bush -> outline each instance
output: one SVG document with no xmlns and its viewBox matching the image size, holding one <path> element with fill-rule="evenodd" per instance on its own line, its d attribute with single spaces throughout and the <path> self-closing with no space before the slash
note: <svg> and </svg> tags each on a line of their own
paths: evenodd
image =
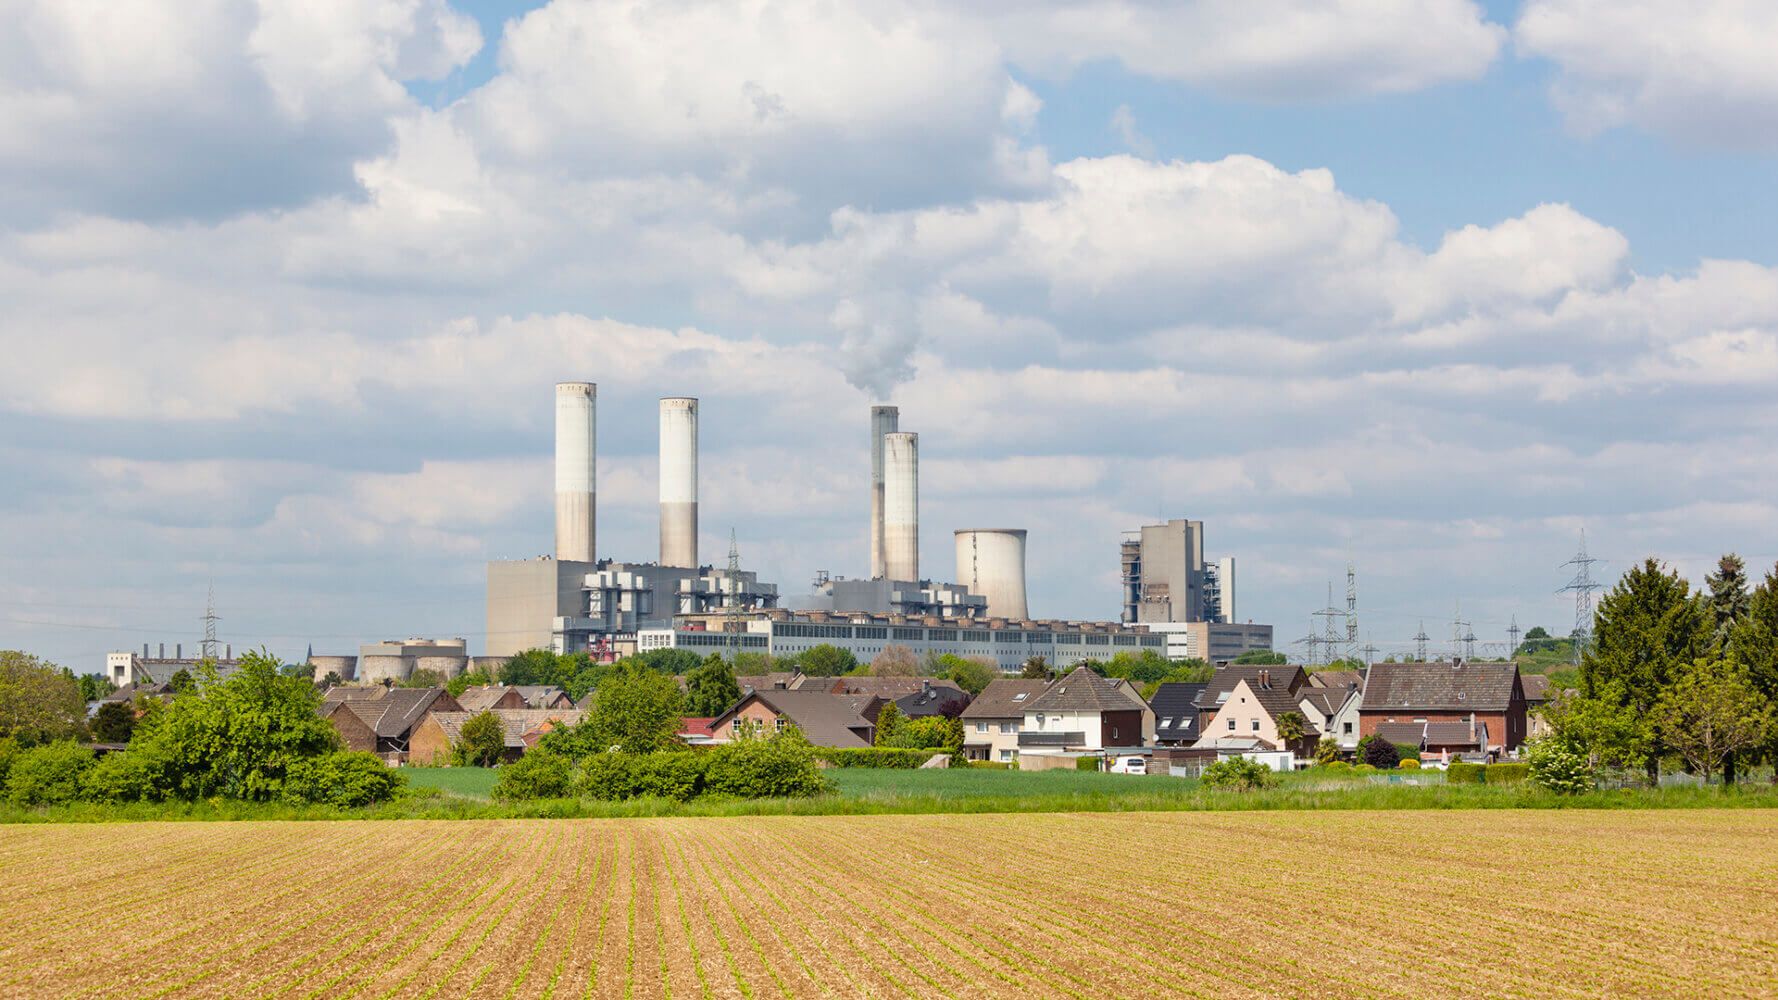
<svg viewBox="0 0 1778 1000">
<path fill-rule="evenodd" d="M 163 788 L 164 764 L 145 749 L 105 754 L 83 778 L 83 796 L 93 801 L 112 804 L 145 801 L 160 801 L 165 797 Z"/>
<path fill-rule="evenodd" d="M 1380 738 L 1374 738 L 1369 741 L 1359 754 L 1363 762 L 1379 770 L 1391 770 L 1397 767 L 1402 757 L 1399 749 L 1394 745 Z"/>
<path fill-rule="evenodd" d="M 94 752 L 68 740 L 49 744 L 18 754 L 11 764 L 6 784 L 7 799 L 13 804 L 23 806 L 54 805 L 77 801 L 82 795 L 82 779 L 95 765 Z"/>
<path fill-rule="evenodd" d="M 22 751 L 19 741 L 11 736 L 0 737 L 0 791 L 3 791 L 12 765 Z"/>
<path fill-rule="evenodd" d="M 1343 772 L 1349 772 L 1353 770 L 1353 765 L 1347 762 L 1338 760 L 1317 764 L 1316 770 L 1319 770 L 1338 773 Z"/>
<path fill-rule="evenodd" d="M 1101 759 L 1097 757 L 1088 756 L 1075 759 L 1075 767 L 1077 771 L 1099 771 L 1101 768 Z"/>
<path fill-rule="evenodd" d="M 573 762 L 568 758 L 550 751 L 533 749 L 518 760 L 501 767 L 491 793 L 492 797 L 506 801 L 571 797 L 575 792 Z"/>
<path fill-rule="evenodd" d="M 1017 766 L 1014 762 L 982 760 L 969 760 L 967 766 L 976 769 L 1011 770 L 1016 770 Z"/>
<path fill-rule="evenodd" d="M 1396 749 L 1400 759 L 1404 760 L 1408 759 L 1412 759 L 1416 761 L 1420 760 L 1420 748 L 1417 746 L 1402 744 L 1395 744 Z"/>
<path fill-rule="evenodd" d="M 1456 761 L 1449 764 L 1446 773 L 1446 780 L 1448 784 L 1483 784 L 1483 766 L 1466 762 Z"/>
<path fill-rule="evenodd" d="M 1204 768 L 1200 776 L 1201 783 L 1207 787 L 1244 791 L 1261 789 L 1277 785 L 1279 777 L 1267 766 L 1257 761 L 1242 757 L 1226 757 Z"/>
<path fill-rule="evenodd" d="M 705 778 L 711 759 L 707 753 L 692 751 L 674 751 L 639 756 L 636 769 L 638 794 L 688 801 L 702 793 L 706 783 Z"/>
<path fill-rule="evenodd" d="M 923 766 L 930 758 L 944 752 L 936 749 L 909 749 L 894 747 L 870 747 L 866 748 L 817 748 L 814 752 L 815 758 L 837 768 L 867 768 L 914 769 Z"/>
<path fill-rule="evenodd" d="M 506 750 L 506 736 L 505 725 L 501 718 L 490 710 L 485 710 L 464 721 L 460 729 L 458 739 L 453 747 L 453 756 L 457 765 L 489 767 L 500 762 Z"/>
<path fill-rule="evenodd" d="M 1416 758 L 1402 758 L 1398 764 L 1398 768 L 1406 770 L 1416 770 L 1420 769 L 1420 761 Z"/>
<path fill-rule="evenodd" d="M 1488 784 L 1498 784 L 1521 783 L 1528 780 L 1530 776 L 1530 765 L 1526 763 L 1500 763 L 1489 765 L 1484 769 L 1483 780 Z"/>
<path fill-rule="evenodd" d="M 583 761 L 579 785 L 581 794 L 594 799 L 613 801 L 628 799 L 640 794 L 639 768 L 636 762 L 637 755 L 609 751 L 588 755 Z"/>
<path fill-rule="evenodd" d="M 1320 765 L 1327 765 L 1341 760 L 1341 752 L 1337 740 L 1329 736 L 1323 736 L 1318 742 L 1314 754 L 1316 763 Z"/>
<path fill-rule="evenodd" d="M 1352 768 L 1353 773 L 1358 774 L 1374 774 L 1378 773 L 1378 768 L 1368 763 L 1360 763 Z"/>
<path fill-rule="evenodd" d="M 796 729 L 788 729 L 764 740 L 746 739 L 708 750 L 709 763 L 705 771 L 705 787 L 708 792 L 749 798 L 768 797 L 809 797 L 829 791 L 829 784 L 816 768 L 812 748 Z"/>
<path fill-rule="evenodd" d="M 357 808 L 398 798 L 406 784 L 405 776 L 385 764 L 374 754 L 362 751 L 337 751 L 293 762 L 286 775 L 283 794 L 285 801 L 295 804 L 306 803 L 322 804 L 345 808 Z"/>
<path fill-rule="evenodd" d="M 1558 740 L 1545 738 L 1533 741 L 1528 749 L 1530 776 L 1539 786 L 1560 794 L 1578 794 L 1592 790 L 1595 782 L 1593 770 L 1589 759 Z"/>
</svg>

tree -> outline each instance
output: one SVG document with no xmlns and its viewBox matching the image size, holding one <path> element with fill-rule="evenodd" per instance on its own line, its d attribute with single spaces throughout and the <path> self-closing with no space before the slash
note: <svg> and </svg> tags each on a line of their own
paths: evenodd
<svg viewBox="0 0 1778 1000">
<path fill-rule="evenodd" d="M 1645 761 L 1653 742 L 1653 735 L 1647 717 L 1630 705 L 1619 681 L 1613 681 L 1600 689 L 1597 697 L 1589 698 L 1577 691 L 1560 692 L 1537 711 L 1550 729 L 1549 737 L 1584 757 L 1594 767 L 1623 768 L 1639 766 Z"/>
<path fill-rule="evenodd" d="M 1114 655 L 1102 672 L 1107 677 L 1126 679 L 1136 684 L 1146 684 L 1160 681 L 1172 670 L 1172 663 L 1165 657 L 1151 649 L 1145 649 L 1137 653 L 1123 651 Z"/>
<path fill-rule="evenodd" d="M 1724 651 L 1736 626 L 1747 617 L 1750 607 L 1750 600 L 1744 562 L 1737 554 L 1730 553 L 1721 557 L 1716 573 L 1707 575 L 1706 582 L 1709 592 L 1708 600 L 1712 623 L 1711 643 L 1719 653 Z"/>
<path fill-rule="evenodd" d="M 461 695 L 469 688 L 487 686 L 494 683 L 494 677 L 484 669 L 479 668 L 472 671 L 467 671 L 449 679 L 444 685 L 447 691 L 454 698 Z"/>
<path fill-rule="evenodd" d="M 1361 749 L 1360 754 L 1363 763 L 1367 763 L 1380 770 L 1392 770 L 1397 768 L 1401 759 L 1401 753 L 1395 745 L 1387 740 L 1373 736 Z"/>
<path fill-rule="evenodd" d="M 884 704 L 877 717 L 873 744 L 879 746 L 897 746 L 905 720 L 904 716 L 896 704 L 892 701 Z"/>
<path fill-rule="evenodd" d="M 128 754 L 152 772 L 157 794 L 188 801 L 216 797 L 263 801 L 279 798 L 287 770 L 297 761 L 339 749 L 339 740 L 333 725 L 319 716 L 320 695 L 307 679 L 282 676 L 278 660 L 263 650 L 243 655 L 233 676 L 220 680 L 212 667 L 203 667 L 191 693 L 178 697 L 165 707 L 145 714 L 138 722 Z"/>
<path fill-rule="evenodd" d="M 1287 749 L 1305 738 L 1306 732 L 1306 718 L 1298 711 L 1286 711 L 1279 716 L 1276 722 L 1277 733 Z"/>
<path fill-rule="evenodd" d="M 1530 742 L 1527 749 L 1530 775 L 1533 781 L 1542 787 L 1560 794 L 1578 794 L 1592 790 L 1594 786 L 1594 774 L 1592 765 L 1588 758 L 1559 739 L 1544 737 Z"/>
<path fill-rule="evenodd" d="M 1690 591 L 1689 583 L 1651 557 L 1625 574 L 1601 601 L 1596 616 L 1593 641 L 1581 664 L 1581 691 L 1591 699 L 1616 681 L 1624 704 L 1645 715 L 1650 713 L 1680 669 L 1706 653 L 1711 635 L 1705 602 Z M 1658 738 L 1650 745 L 1644 764 L 1651 782 L 1658 778 L 1661 742 Z"/>
<path fill-rule="evenodd" d="M 80 798 L 83 779 L 96 762 L 93 750 L 66 740 L 47 744 L 21 753 L 13 760 L 6 781 L 7 799 L 16 806 L 56 805 L 75 801 Z"/>
<path fill-rule="evenodd" d="M 1323 736 L 1318 743 L 1315 750 L 1315 760 L 1318 765 L 1325 765 L 1333 763 L 1341 759 L 1341 751 L 1337 740 L 1330 736 Z"/>
<path fill-rule="evenodd" d="M 1661 741 L 1681 754 L 1708 784 L 1711 775 L 1723 767 L 1732 755 L 1754 749 L 1764 744 L 1774 723 L 1772 706 L 1751 684 L 1746 670 L 1732 658 L 1700 658 L 1682 673 L 1660 699 L 1652 713 Z"/>
<path fill-rule="evenodd" d="M 463 722 L 454 750 L 458 763 L 464 766 L 489 767 L 499 763 L 505 751 L 505 727 L 503 721 L 492 710 L 485 710 Z"/>
<path fill-rule="evenodd" d="M 884 647 L 871 662 L 870 672 L 873 677 L 919 677 L 919 659 L 907 646 L 891 644 Z"/>
<path fill-rule="evenodd" d="M 117 685 L 101 674 L 84 674 L 76 678 L 80 691 L 82 701 L 88 703 L 96 701 L 117 690 Z"/>
<path fill-rule="evenodd" d="M 1541 626 L 1534 626 L 1526 632 L 1523 638 L 1525 642 L 1530 642 L 1534 640 L 1548 639 L 1552 638 L 1546 629 Z"/>
<path fill-rule="evenodd" d="M 137 722 L 135 710 L 129 703 L 122 701 L 109 701 L 101 704 L 89 725 L 92 737 L 96 742 L 121 744 L 129 742 Z"/>
<path fill-rule="evenodd" d="M 316 686 L 323 690 L 339 686 L 344 683 L 343 679 L 338 672 L 329 670 Z"/>
<path fill-rule="evenodd" d="M 1053 673 L 1045 657 L 1038 655 L 1034 655 L 1025 661 L 1022 667 L 1020 677 L 1024 679 L 1038 679 L 1047 680 L 1052 679 Z"/>
<path fill-rule="evenodd" d="M 71 673 L 27 653 L 11 650 L 0 650 L 0 738 L 10 736 L 26 747 L 78 737 L 84 729 L 85 705 L 78 683 Z"/>
<path fill-rule="evenodd" d="M 686 674 L 700 666 L 703 661 L 693 651 L 676 648 L 664 648 L 641 652 L 626 659 L 663 673 L 675 675 Z"/>
<path fill-rule="evenodd" d="M 1244 665 L 1250 664 L 1257 665 L 1284 665 L 1288 663 L 1288 657 L 1282 653 L 1264 650 L 1249 650 L 1239 655 L 1232 663 Z"/>
<path fill-rule="evenodd" d="M 1772 704 L 1778 705 L 1778 565 L 1751 592 L 1747 613 L 1730 637 L 1729 647 L 1747 670 L 1749 683 Z M 1778 726 L 1768 736 L 1763 752 L 1766 761 L 1774 765 L 1773 782 L 1778 784 Z"/>
<path fill-rule="evenodd" d="M 859 665 L 856 657 L 849 651 L 826 643 L 822 643 L 803 651 L 797 658 L 798 665 L 804 675 L 822 677 L 840 676 L 853 670 Z"/>
<path fill-rule="evenodd" d="M 984 657 L 959 657 L 952 654 L 946 654 L 939 659 L 945 670 L 942 676 L 952 681 L 972 696 L 979 695 L 985 687 L 1000 675 L 1000 671 Z"/>
<path fill-rule="evenodd" d="M 447 679 L 442 672 L 431 669 L 415 669 L 408 677 L 401 680 L 397 686 L 404 688 L 424 688 L 445 687 Z"/>
<path fill-rule="evenodd" d="M 168 681 L 168 686 L 177 694 L 187 694 L 196 690 L 197 681 L 190 669 L 182 668 L 173 673 Z"/>
<path fill-rule="evenodd" d="M 1204 768 L 1200 775 L 1200 782 L 1206 787 L 1240 791 L 1260 790 L 1275 785 L 1279 782 L 1278 776 L 1265 764 L 1241 756 L 1232 756 L 1217 761 Z"/>
<path fill-rule="evenodd" d="M 594 747 L 616 747 L 630 753 L 650 753 L 678 746 L 683 714 L 683 697 L 673 676 L 625 661 L 601 679 L 592 710 L 583 721 Z"/>
<path fill-rule="evenodd" d="M 734 670 L 719 654 L 712 654 L 702 665 L 687 675 L 688 694 L 685 708 L 686 714 L 697 717 L 715 717 L 740 700 L 741 694 Z"/>
</svg>

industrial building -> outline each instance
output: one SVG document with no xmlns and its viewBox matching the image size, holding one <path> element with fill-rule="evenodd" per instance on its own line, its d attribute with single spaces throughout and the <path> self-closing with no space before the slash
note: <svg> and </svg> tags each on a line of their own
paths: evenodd
<svg viewBox="0 0 1778 1000">
<path fill-rule="evenodd" d="M 1030 657 L 1041 656 L 1053 665 L 1108 661 L 1119 653 L 1149 650 L 1164 655 L 1167 637 L 1141 627 L 1107 623 L 961 618 L 850 613 L 793 612 L 785 608 L 737 613 L 679 616 L 670 628 L 647 628 L 637 631 L 638 650 L 686 648 L 705 656 L 710 653 L 756 652 L 790 657 L 825 643 L 848 651 L 866 663 L 891 645 L 906 647 L 917 656 L 950 654 L 991 659 L 1003 672 L 1017 672 Z"/>
<path fill-rule="evenodd" d="M 175 643 L 173 656 L 168 657 L 165 643 L 160 643 L 155 655 L 150 656 L 150 645 L 144 642 L 140 655 L 133 651 L 113 651 L 106 654 L 105 676 L 112 683 L 120 687 L 130 684 L 164 684 L 169 682 L 173 675 L 183 670 L 194 674 L 206 661 L 203 657 L 184 658 L 182 644 Z M 222 677 L 233 674 L 239 663 L 232 657 L 232 644 L 224 647 L 224 654 L 211 663 Z"/>
<path fill-rule="evenodd" d="M 1142 624 L 1167 635 L 1169 659 L 1197 658 L 1214 663 L 1232 660 L 1249 650 L 1271 651 L 1273 644 L 1273 626 L 1237 622 L 1235 559 L 1231 556 L 1212 562 L 1205 557 L 1203 522 L 1176 518 L 1162 524 L 1144 525 L 1120 544 L 1120 575 L 1123 597 L 1122 621 Z"/>
<path fill-rule="evenodd" d="M 660 562 L 630 563 L 596 557 L 596 385 L 570 381 L 556 385 L 556 550 L 554 555 L 527 560 L 491 561 L 487 568 L 486 652 L 500 658 L 538 647 L 559 652 L 590 652 L 609 658 L 620 653 L 640 627 L 670 624 L 674 615 L 700 613 L 726 607 L 776 607 L 777 586 L 759 581 L 756 573 L 702 565 L 698 561 L 698 400 L 691 397 L 662 397 L 659 408 Z"/>
<path fill-rule="evenodd" d="M 786 608 L 797 611 L 854 612 L 918 617 L 932 615 L 947 617 L 987 617 L 990 613 L 986 598 L 958 585 L 928 581 L 897 581 L 881 578 L 866 580 L 832 577 L 819 572 L 809 594 L 786 598 L 782 603 Z"/>
<path fill-rule="evenodd" d="M 1272 651 L 1275 631 L 1271 625 L 1213 622 L 1183 622 L 1179 623 L 1147 623 L 1146 628 L 1166 636 L 1166 655 L 1171 659 L 1200 659 L 1213 664 L 1233 661 L 1244 653 L 1252 651 Z"/>
</svg>

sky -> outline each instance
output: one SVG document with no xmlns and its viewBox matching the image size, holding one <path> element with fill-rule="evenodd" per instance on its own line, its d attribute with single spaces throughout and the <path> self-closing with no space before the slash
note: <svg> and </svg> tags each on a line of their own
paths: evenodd
<svg viewBox="0 0 1778 1000">
<path fill-rule="evenodd" d="M 87 672 L 111 649 L 196 642 L 211 587 L 222 641 L 297 658 L 405 635 L 483 637 L 485 561 L 550 551 L 552 383 L 599 383 L 599 553 L 638 562 L 656 555 L 656 398 L 701 397 L 702 554 L 720 563 L 732 528 L 745 565 L 794 594 L 817 572 L 868 573 L 868 406 L 893 401 L 921 440 L 922 569 L 951 580 L 954 528 L 1028 528 L 1030 607 L 1041 617 L 1115 619 L 1120 533 L 1165 517 L 1202 519 L 1208 555 L 1238 559 L 1238 618 L 1273 624 L 1281 646 L 1301 636 L 1355 565 L 1361 636 L 1384 652 L 1408 651 L 1421 624 L 1442 652 L 1460 615 L 1486 647 L 1516 622 L 1565 634 L 1574 621 L 1565 563 L 1584 537 L 1604 583 L 1652 555 L 1699 584 L 1720 553 L 1739 551 L 1758 578 L 1778 557 L 1778 6 L 1753 0 L 1220 0 L 946 3 L 923 0 L 0 0 L 0 642 Z"/>
</svg>

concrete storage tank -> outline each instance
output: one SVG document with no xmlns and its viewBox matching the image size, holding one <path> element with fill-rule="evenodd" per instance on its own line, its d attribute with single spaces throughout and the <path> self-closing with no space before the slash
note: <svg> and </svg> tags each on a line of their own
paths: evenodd
<svg viewBox="0 0 1778 1000">
<path fill-rule="evenodd" d="M 435 672 L 447 681 L 465 672 L 468 659 L 462 655 L 440 654 L 436 655 L 421 655 L 414 658 L 413 671 L 427 670 Z"/>
<path fill-rule="evenodd" d="M 671 397 L 660 399 L 659 465 L 660 521 L 660 564 L 664 566 L 697 568 L 698 561 L 698 399 L 685 397 Z"/>
<path fill-rule="evenodd" d="M 885 578 L 886 573 L 885 548 L 885 436 L 898 430 L 899 411 L 897 406 L 882 405 L 871 407 L 871 453 L 872 459 L 871 482 L 870 567 L 871 579 Z"/>
<path fill-rule="evenodd" d="M 365 684 L 380 684 L 386 680 L 395 683 L 405 680 L 410 676 L 415 661 L 411 658 L 401 655 L 370 655 L 361 658 L 359 682 Z"/>
<path fill-rule="evenodd" d="M 329 673 L 333 673 L 343 681 L 353 681 L 356 677 L 358 656 L 311 656 L 308 662 L 313 671 L 313 681 L 318 682 L 324 680 Z"/>
<path fill-rule="evenodd" d="M 919 581 L 918 468 L 918 434 L 909 432 L 894 432 L 884 436 L 884 536 L 885 576 L 892 581 Z"/>
<path fill-rule="evenodd" d="M 957 581 L 971 591 L 987 598 L 987 613 L 993 617 L 1020 620 L 1028 618 L 1025 569 L 1027 531 L 1023 529 L 963 529 L 955 531 Z"/>
<path fill-rule="evenodd" d="M 568 382 L 556 384 L 555 443 L 556 558 L 560 561 L 595 562 L 596 492 L 596 387 L 593 383 Z"/>
</svg>

